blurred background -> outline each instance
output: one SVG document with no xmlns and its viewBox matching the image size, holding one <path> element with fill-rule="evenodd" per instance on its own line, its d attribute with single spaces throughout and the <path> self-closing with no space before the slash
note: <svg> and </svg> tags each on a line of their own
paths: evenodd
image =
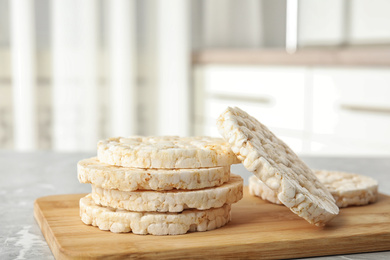
<svg viewBox="0 0 390 260">
<path fill-rule="evenodd" d="M 259 119 L 297 152 L 306 155 L 390 155 L 390 0 L 215 0 L 211 1 L 201 0 L 0 0 L 0 149 L 24 151 L 43 150 L 68 151 L 95 151 L 98 139 L 121 135 L 206 135 L 219 136 L 215 124 L 216 117 L 228 106 L 238 106 Z"/>
</svg>

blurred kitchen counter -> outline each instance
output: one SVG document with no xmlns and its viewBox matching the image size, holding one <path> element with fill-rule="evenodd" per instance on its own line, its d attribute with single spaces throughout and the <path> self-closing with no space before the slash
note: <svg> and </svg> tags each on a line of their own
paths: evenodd
<svg viewBox="0 0 390 260">
<path fill-rule="evenodd" d="M 0 214 L 0 259 L 54 259 L 52 254 L 33 216 L 33 204 L 35 199 L 39 197 L 58 194 L 81 193 L 90 193 L 90 186 L 78 183 L 76 165 L 79 160 L 94 156 L 94 153 L 70 153 L 40 152 L 24 153 L 5 151 L 0 151 L 0 175 L 1 179 L 0 186 L 0 206 L 2 210 Z M 390 195 L 390 157 L 303 157 L 304 161 L 311 167 L 317 169 L 323 169 L 338 170 L 358 173 L 373 177 L 380 182 L 379 192 Z M 382 252 L 323 257 L 319 259 L 390 259 L 390 251 Z M 232 172 L 241 175 L 247 183 L 247 178 L 252 175 L 240 165 L 233 165 Z"/>
<path fill-rule="evenodd" d="M 283 49 L 207 49 L 196 51 L 192 54 L 192 63 L 196 65 L 217 64 L 240 65 L 266 65 L 270 66 L 275 65 L 298 66 L 390 66 L 390 47 L 351 47 L 349 48 L 307 48 L 299 49 L 295 52 L 290 54 Z"/>
</svg>

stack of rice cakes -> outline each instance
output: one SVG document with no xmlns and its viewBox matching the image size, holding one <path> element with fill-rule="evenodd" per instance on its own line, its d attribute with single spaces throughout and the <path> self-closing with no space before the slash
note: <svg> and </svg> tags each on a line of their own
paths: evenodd
<svg viewBox="0 0 390 260">
<path fill-rule="evenodd" d="M 205 231 L 215 229 L 225 225 L 230 221 L 231 204 L 238 202 L 243 197 L 243 181 L 241 177 L 230 173 L 230 164 L 240 163 L 226 142 L 219 138 L 203 137 L 142 137 L 136 136 L 125 138 L 112 138 L 98 142 L 98 158 L 92 158 L 83 160 L 78 163 L 78 176 L 80 183 L 92 183 L 92 193 L 80 199 L 80 214 L 82 221 L 86 224 L 96 226 L 103 230 L 109 230 L 113 232 L 132 232 L 136 234 L 169 235 L 183 234 L 189 231 Z"/>
</svg>

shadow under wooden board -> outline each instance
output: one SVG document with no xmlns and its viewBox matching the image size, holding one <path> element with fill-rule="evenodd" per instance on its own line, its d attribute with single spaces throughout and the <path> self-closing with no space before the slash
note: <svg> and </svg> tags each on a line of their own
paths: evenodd
<svg viewBox="0 0 390 260">
<path fill-rule="evenodd" d="M 154 258 L 158 259 L 189 258 L 249 258 L 274 259 L 318 256 L 390 250 L 390 196 L 381 195 L 376 203 L 365 206 L 341 209 L 340 214 L 325 227 L 321 228 L 312 225 L 295 215 L 286 207 L 265 202 L 259 198 L 249 195 L 247 187 L 244 191 L 244 197 L 239 203 L 232 205 L 232 221 L 224 227 L 212 231 L 188 233 L 184 235 L 168 236 L 137 235 L 130 233 L 115 234 L 108 231 L 101 231 L 96 227 L 84 225 L 81 221 L 79 215 L 79 199 L 86 194 L 57 195 L 39 198 L 35 201 L 34 214 L 44 236 L 54 255 L 58 259 L 103 258 Z"/>
</svg>

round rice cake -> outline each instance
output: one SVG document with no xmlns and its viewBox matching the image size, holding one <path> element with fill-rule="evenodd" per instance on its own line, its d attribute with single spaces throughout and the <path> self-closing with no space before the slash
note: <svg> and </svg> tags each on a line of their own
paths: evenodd
<svg viewBox="0 0 390 260">
<path fill-rule="evenodd" d="M 217 121 L 217 125 L 221 134 L 230 145 L 233 151 L 241 161 L 246 169 L 252 172 L 271 189 L 276 192 L 279 200 L 293 212 L 299 216 L 305 219 L 310 223 L 320 226 L 324 225 L 339 213 L 339 209 L 335 203 L 335 200 L 326 188 L 312 172 L 312 171 L 284 142 L 279 139 L 264 125 L 241 109 L 228 107 L 225 112 L 221 114 Z"/>
<path fill-rule="evenodd" d="M 369 177 L 357 174 L 338 171 L 314 170 L 315 174 L 318 178 L 328 189 L 335 199 L 338 207 L 344 207 L 353 206 L 364 205 L 375 202 L 378 196 L 378 182 L 375 180 Z"/>
<path fill-rule="evenodd" d="M 270 202 L 276 204 L 282 204 L 279 200 L 276 193 L 271 189 L 255 176 L 254 175 L 249 178 L 249 193 L 254 196 L 260 197 L 262 199 Z"/>
<path fill-rule="evenodd" d="M 96 204 L 108 207 L 119 209 L 142 212 L 142 211 L 167 212 L 181 212 L 186 209 L 194 209 L 203 210 L 220 207 L 226 204 L 232 204 L 238 202 L 243 196 L 243 180 L 240 176 L 232 174 L 229 182 L 225 183 L 218 187 L 209 188 L 197 190 L 183 190 L 161 191 L 124 191 L 104 189 L 92 185 L 92 198 Z"/>
<path fill-rule="evenodd" d="M 351 206 L 357 206 L 364 205 L 375 202 L 378 196 L 378 182 L 372 178 L 362 175 L 338 171 L 314 170 L 314 173 L 330 192 L 336 201 L 336 205 L 340 208 Z M 249 179 L 249 188 L 250 194 L 257 196 L 272 203 L 281 204 L 275 192 L 274 192 L 266 185 L 255 176 L 251 176 Z"/>
<path fill-rule="evenodd" d="M 90 158 L 79 161 L 77 165 L 78 174 L 78 178 L 81 183 L 91 183 L 98 187 L 105 189 L 115 189 L 123 191 L 148 190 L 162 190 L 185 189 L 198 189 L 219 186 L 228 181 L 230 177 L 230 166 L 224 166 L 208 168 L 190 169 L 147 169 L 126 167 L 114 166 L 100 162 L 97 158 Z"/>
<path fill-rule="evenodd" d="M 87 196 L 80 199 L 80 216 L 83 223 L 99 227 L 102 230 L 108 230 L 115 233 L 128 232 L 132 232 L 136 234 L 169 235 L 175 235 L 184 234 L 190 231 L 206 231 L 215 229 L 226 225 L 230 220 L 231 205 L 227 204 L 219 208 L 215 208 L 207 210 L 186 210 L 180 213 L 137 212 L 118 210 L 112 208 L 100 206 L 94 203 L 89 193 Z"/>
<path fill-rule="evenodd" d="M 154 136 L 147 137 L 137 136 L 131 137 L 117 137 L 104 140 L 98 142 L 98 157 L 99 161 L 112 165 L 141 168 L 195 168 L 225 166 L 230 166 L 231 164 L 240 163 L 226 142 L 222 138 L 202 137 L 189 137 L 167 136 L 156 137 Z"/>
</svg>

